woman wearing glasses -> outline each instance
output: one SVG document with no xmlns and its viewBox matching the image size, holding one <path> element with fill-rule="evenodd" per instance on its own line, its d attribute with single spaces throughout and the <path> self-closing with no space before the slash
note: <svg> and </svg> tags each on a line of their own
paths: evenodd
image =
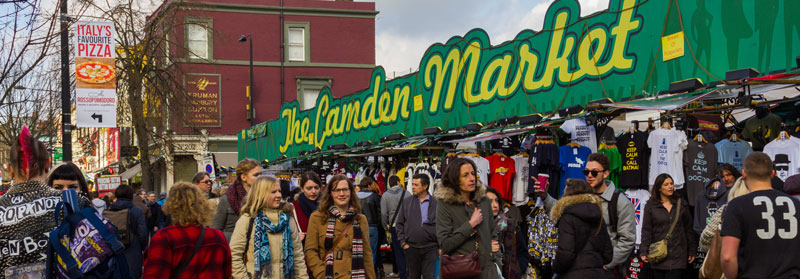
<svg viewBox="0 0 800 279">
<path fill-rule="evenodd" d="M 239 162 L 236 168 L 236 179 L 232 186 L 229 187 L 225 195 L 221 197 L 210 227 L 223 231 L 227 241 L 230 241 L 233 232 L 237 221 L 240 215 L 240 209 L 245 201 L 245 197 L 257 178 L 261 173 L 262 169 L 258 161 L 248 158 Z"/>
<path fill-rule="evenodd" d="M 367 218 L 361 213 L 361 207 L 355 191 L 355 187 L 345 175 L 336 175 L 331 180 L 323 192 L 318 210 L 311 214 L 309 221 L 305 245 L 305 253 L 308 267 L 311 271 L 314 278 L 363 278 L 372 279 L 376 278 L 373 266 L 372 253 L 369 243 L 369 230 Z"/>
</svg>

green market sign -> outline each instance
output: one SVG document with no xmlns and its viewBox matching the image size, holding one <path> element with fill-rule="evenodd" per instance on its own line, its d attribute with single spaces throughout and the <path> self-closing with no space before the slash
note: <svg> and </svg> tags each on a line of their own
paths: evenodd
<svg viewBox="0 0 800 279">
<path fill-rule="evenodd" d="M 547 11 L 542 31 L 523 30 L 512 40 L 493 47 L 485 30 L 476 29 L 429 47 L 420 61 L 418 72 L 387 81 L 384 68 L 374 68 L 368 89 L 340 98 L 334 98 L 329 88 L 321 90 L 314 109 L 300 111 L 298 101 L 283 104 L 279 119 L 256 125 L 239 133 L 239 158 L 271 159 L 283 155 L 292 157 L 303 151 L 317 147 L 325 150 L 328 145 L 344 143 L 349 145 L 366 140 L 377 142 L 381 137 L 391 134 L 419 135 L 427 127 L 440 127 L 444 130 L 461 127 L 472 122 L 488 122 L 506 117 L 552 112 L 560 108 L 606 98 L 617 101 L 639 98 L 667 88 L 670 82 L 696 77 L 706 82 L 722 78 L 730 69 L 755 68 L 763 72 L 794 67 L 794 57 L 800 54 L 800 19 L 792 11 L 800 11 L 800 1 L 710 0 L 685 1 L 667 0 L 610 0 L 609 9 L 580 18 L 580 6 L 576 0 L 562 0 L 553 2 Z"/>
</svg>

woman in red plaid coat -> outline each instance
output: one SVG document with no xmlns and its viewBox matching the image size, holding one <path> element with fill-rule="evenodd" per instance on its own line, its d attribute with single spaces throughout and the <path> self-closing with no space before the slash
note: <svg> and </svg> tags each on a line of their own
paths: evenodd
<svg viewBox="0 0 800 279">
<path fill-rule="evenodd" d="M 204 194 L 198 189 L 192 185 L 184 182 L 179 182 L 172 186 L 169 191 L 168 198 L 163 207 L 164 212 L 171 216 L 172 225 L 158 231 L 153 237 L 144 264 L 144 278 L 231 278 L 232 269 L 230 248 L 222 232 L 206 226 L 210 223 L 211 216 L 207 214 L 211 209 Z M 196 243 L 200 243 L 199 248 L 195 251 Z M 202 233 L 202 242 L 198 242 Z"/>
</svg>

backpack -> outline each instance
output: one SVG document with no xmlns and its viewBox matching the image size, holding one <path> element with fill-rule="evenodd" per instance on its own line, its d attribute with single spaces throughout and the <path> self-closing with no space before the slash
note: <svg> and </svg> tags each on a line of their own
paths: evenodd
<svg viewBox="0 0 800 279">
<path fill-rule="evenodd" d="M 57 227 L 50 233 L 47 257 L 47 278 L 113 278 L 118 279 L 131 278 L 124 252 L 125 248 L 114 233 L 113 225 L 90 207 L 77 211 L 77 195 L 74 189 L 62 191 L 62 201 L 56 205 L 55 216 Z M 63 218 L 59 218 L 62 212 L 65 212 Z"/>
<path fill-rule="evenodd" d="M 119 209 L 115 210 L 109 209 L 104 210 L 102 215 L 115 226 L 117 231 L 117 235 L 122 243 L 125 247 L 130 247 L 130 245 L 133 241 L 134 237 L 132 229 L 133 229 L 130 219 L 130 207 L 125 209 Z"/>
<path fill-rule="evenodd" d="M 619 197 L 622 192 L 615 190 L 610 201 L 608 205 L 609 227 L 612 233 L 616 233 L 618 226 L 618 209 L 617 211 Z"/>
</svg>

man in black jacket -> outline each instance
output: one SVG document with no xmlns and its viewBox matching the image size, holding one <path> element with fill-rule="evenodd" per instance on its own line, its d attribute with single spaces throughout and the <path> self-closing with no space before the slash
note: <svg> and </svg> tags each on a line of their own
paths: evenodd
<svg viewBox="0 0 800 279">
<path fill-rule="evenodd" d="M 396 226 L 399 240 L 406 256 L 408 272 L 408 278 L 418 279 L 421 277 L 426 279 L 430 278 L 434 278 L 436 259 L 438 255 L 438 248 L 436 236 L 436 226 L 435 221 L 437 200 L 427 192 L 430 186 L 430 181 L 428 176 L 421 174 L 413 175 L 412 182 L 412 191 L 414 195 L 405 198 L 399 212 Z"/>
</svg>

